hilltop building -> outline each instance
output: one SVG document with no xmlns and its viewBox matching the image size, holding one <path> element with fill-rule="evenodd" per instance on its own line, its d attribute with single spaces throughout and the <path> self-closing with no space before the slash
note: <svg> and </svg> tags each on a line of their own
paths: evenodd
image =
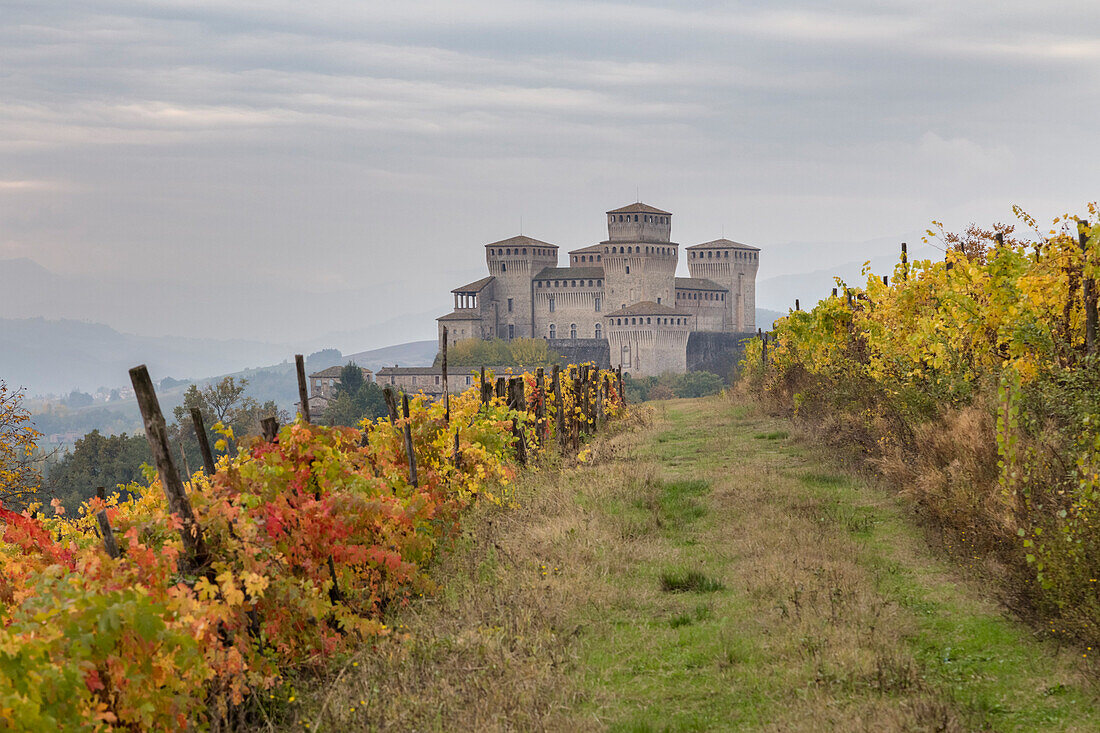
<svg viewBox="0 0 1100 733">
<path fill-rule="evenodd" d="M 689 344 L 693 333 L 741 334 L 755 332 L 755 285 L 760 249 L 723 238 L 684 248 L 690 277 L 675 277 L 681 246 L 670 239 L 672 214 L 640 202 L 606 212 L 608 239 L 569 252 L 568 267 L 558 267 L 558 246 L 522 235 L 484 245 L 489 276 L 453 290 L 454 311 L 437 319 L 440 339 L 445 325 L 450 343 L 471 339 L 542 337 L 551 341 L 551 347 L 560 353 L 576 353 L 575 345 L 591 344 L 610 351 L 610 364 L 636 376 L 687 371 Z"/>
</svg>

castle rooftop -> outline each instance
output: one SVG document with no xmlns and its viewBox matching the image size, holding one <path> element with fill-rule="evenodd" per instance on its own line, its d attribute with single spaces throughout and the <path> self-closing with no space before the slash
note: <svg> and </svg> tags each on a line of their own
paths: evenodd
<svg viewBox="0 0 1100 733">
<path fill-rule="evenodd" d="M 604 278 L 604 268 L 593 266 L 591 267 L 548 267 L 544 268 L 535 276 L 534 280 L 561 279 L 579 279 L 600 278 Z"/>
<path fill-rule="evenodd" d="M 725 291 L 727 288 L 718 284 L 713 281 L 706 278 L 691 278 L 675 277 L 675 286 L 677 290 L 693 290 L 716 291 Z"/>
<path fill-rule="evenodd" d="M 459 309 L 440 317 L 436 318 L 437 321 L 458 321 L 479 320 L 481 317 L 480 310 L 473 308 L 468 309 Z"/>
<path fill-rule="evenodd" d="M 761 251 L 757 247 L 737 242 L 724 238 L 694 245 L 684 248 L 687 250 L 692 250 L 705 248 L 712 249 L 736 249 L 756 251 Z"/>
<path fill-rule="evenodd" d="M 605 212 L 608 214 L 629 213 L 645 213 L 671 216 L 671 213 L 640 202 L 631 204 Z"/>
<path fill-rule="evenodd" d="M 469 284 L 452 290 L 451 293 L 475 293 L 479 292 L 495 280 L 495 276 L 489 276 Z"/>
<path fill-rule="evenodd" d="M 602 253 L 603 249 L 603 245 L 599 243 L 569 251 L 568 254 Z"/>
<path fill-rule="evenodd" d="M 557 250 L 558 246 L 523 235 L 520 235 L 501 240 L 484 245 L 486 247 L 504 247 L 525 246 L 550 247 Z"/>
</svg>

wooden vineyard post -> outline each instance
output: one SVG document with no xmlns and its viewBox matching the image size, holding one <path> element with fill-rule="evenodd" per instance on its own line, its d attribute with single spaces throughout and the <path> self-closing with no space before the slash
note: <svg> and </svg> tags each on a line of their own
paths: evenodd
<svg viewBox="0 0 1100 733">
<path fill-rule="evenodd" d="M 1095 280 L 1086 276 L 1083 281 L 1083 296 L 1086 318 L 1085 328 L 1086 332 L 1086 353 L 1090 355 L 1094 354 L 1096 349 L 1097 309 L 1097 294 Z M 1079 233 L 1079 243 L 1082 253 L 1084 266 L 1088 265 L 1088 253 L 1087 246 L 1088 238 L 1086 222 L 1078 221 Z"/>
<path fill-rule="evenodd" d="M 394 391 L 390 385 L 386 385 L 383 389 L 383 394 L 389 413 L 391 425 L 397 426 L 398 414 Z"/>
<path fill-rule="evenodd" d="M 182 524 L 180 533 L 185 551 L 180 564 L 184 572 L 194 572 L 206 565 L 209 557 L 202 530 L 197 521 L 181 480 L 174 466 L 168 444 L 166 424 L 157 399 L 153 385 L 145 365 L 141 365 L 130 370 L 131 380 L 142 416 L 146 434 L 171 513 L 179 517 Z"/>
<path fill-rule="evenodd" d="M 488 406 L 489 396 L 486 379 L 486 370 L 484 366 L 481 366 L 480 373 L 480 390 L 481 408 Z"/>
<path fill-rule="evenodd" d="M 410 415 L 408 397 L 404 392 L 402 395 L 402 410 L 405 421 L 404 428 L 404 439 L 409 465 L 410 484 L 414 487 L 418 487 L 417 468 L 411 433 Z"/>
<path fill-rule="evenodd" d="M 203 460 L 205 473 L 209 476 L 213 476 L 215 472 L 215 464 L 209 443 L 200 409 L 198 408 L 191 408 L 191 415 L 193 423 Z"/>
<path fill-rule="evenodd" d="M 186 480 L 190 480 L 192 474 L 182 440 L 178 445 L 181 457 L 181 460 Z"/>
<path fill-rule="evenodd" d="M 495 396 L 503 401 L 506 397 L 507 383 L 506 378 L 502 376 L 497 378 L 495 390 Z"/>
<path fill-rule="evenodd" d="M 622 365 L 620 364 L 617 370 L 617 385 L 620 403 L 624 406 L 626 403 L 626 397 L 624 389 L 622 371 Z"/>
<path fill-rule="evenodd" d="M 903 267 L 902 272 L 903 280 L 907 280 L 908 271 L 907 252 L 907 243 L 903 242 L 901 245 L 901 263 Z"/>
<path fill-rule="evenodd" d="M 555 424 L 556 440 L 558 444 L 559 450 L 564 450 L 564 408 L 560 383 L 560 366 L 556 363 L 552 368 L 552 390 L 555 400 Z"/>
<path fill-rule="evenodd" d="M 761 350 L 762 366 L 766 368 L 767 367 L 768 359 L 767 347 L 768 345 L 768 337 L 767 333 L 761 333 Z"/>
<path fill-rule="evenodd" d="M 573 400 L 573 408 L 570 412 L 570 429 L 571 441 L 574 451 L 579 450 L 580 440 L 580 430 L 578 409 L 581 403 L 580 400 L 578 372 L 576 368 L 571 366 L 568 371 Z"/>
<path fill-rule="evenodd" d="M 831 293 L 831 297 L 837 297 L 838 293 L 838 292 L 837 288 L 833 287 Z"/>
<path fill-rule="evenodd" d="M 270 443 L 276 441 L 279 427 L 275 417 L 266 417 L 261 422 L 261 426 L 262 436 L 265 441 Z"/>
<path fill-rule="evenodd" d="M 800 311 L 800 306 L 799 299 L 795 299 L 795 303 L 794 310 L 796 311 Z"/>
<path fill-rule="evenodd" d="M 120 555 L 120 551 L 108 518 L 106 510 L 100 510 L 96 516 L 101 537 L 107 554 L 113 559 L 117 559 Z"/>
<path fill-rule="evenodd" d="M 307 424 L 311 423 L 311 418 L 308 399 L 308 393 L 303 354 L 296 354 L 295 359 L 300 401 L 300 412 L 303 421 Z"/>
<path fill-rule="evenodd" d="M 445 414 L 445 425 L 449 425 L 450 421 L 450 399 L 448 379 L 448 330 L 445 325 L 442 329 L 442 356 L 441 365 L 444 408 Z"/>
<path fill-rule="evenodd" d="M 534 397 L 536 401 L 535 414 L 537 437 L 537 446 L 541 449 L 543 445 L 544 441 L 546 405 L 546 393 L 544 381 L 545 375 L 544 368 L 540 367 L 536 373 L 536 391 Z"/>
</svg>

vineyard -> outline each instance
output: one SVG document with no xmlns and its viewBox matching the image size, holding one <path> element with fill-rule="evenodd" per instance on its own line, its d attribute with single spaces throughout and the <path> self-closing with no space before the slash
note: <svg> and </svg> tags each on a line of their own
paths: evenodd
<svg viewBox="0 0 1100 733">
<path fill-rule="evenodd" d="M 464 510 L 477 501 L 511 506 L 516 472 L 553 447 L 576 455 L 586 438 L 622 411 L 621 377 L 583 366 L 506 378 L 486 373 L 471 390 L 433 402 L 387 393 L 391 416 L 353 428 L 312 426 L 308 414 L 281 428 L 268 421 L 263 437 L 238 440 L 239 448 L 182 481 L 165 449 L 160 456 L 154 439 L 164 426 L 149 382 L 150 408 L 142 410 L 158 470 L 150 470 L 146 480 L 87 501 L 73 517 L 58 503 L 17 513 L 0 507 L 0 724 L 22 730 L 180 729 L 225 723 L 258 699 L 281 695 L 287 673 L 321 669 L 370 639 L 395 633 L 386 623 L 386 610 L 434 590 L 424 570 L 460 527 Z M 142 366 L 130 372 L 139 393 L 149 376 Z M 235 436 L 219 425 L 221 451 Z"/>
<path fill-rule="evenodd" d="M 810 311 L 795 310 L 748 346 L 743 364 L 745 383 L 759 391 L 773 408 L 807 422 L 830 444 L 852 448 L 849 457 L 879 470 L 943 529 L 946 548 L 968 563 L 994 569 L 1005 579 L 1006 598 L 1051 620 L 1048 631 L 1082 643 L 1100 640 L 1100 396 L 1100 358 L 1097 354 L 1097 278 L 1100 273 L 1100 227 L 1066 215 L 1044 233 L 1028 215 L 1016 210 L 1029 235 L 1017 236 L 1015 226 L 973 227 L 963 234 L 937 233 L 947 249 L 943 261 L 907 261 L 905 253 L 889 277 L 869 276 L 863 289 L 842 283 Z M 1094 204 L 1088 210 L 1094 222 L 1098 212 Z"/>
</svg>

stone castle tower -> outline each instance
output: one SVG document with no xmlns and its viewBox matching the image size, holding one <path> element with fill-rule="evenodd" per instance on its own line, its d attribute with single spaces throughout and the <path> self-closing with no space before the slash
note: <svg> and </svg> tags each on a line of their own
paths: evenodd
<svg viewBox="0 0 1100 733">
<path fill-rule="evenodd" d="M 691 334 L 700 332 L 749 333 L 755 331 L 755 283 L 760 249 L 721 238 L 684 249 L 691 278 L 676 277 L 680 246 L 671 240 L 671 213 L 639 202 L 606 212 L 608 239 L 570 252 L 568 267 L 558 267 L 558 246 L 521 235 L 485 245 L 489 276 L 454 290 L 455 311 L 439 318 L 440 336 L 445 325 L 452 343 L 469 338 L 547 338 L 555 350 L 567 351 L 571 345 L 586 341 L 607 346 L 611 364 L 636 375 L 655 375 L 668 371 L 685 372 Z"/>
</svg>

